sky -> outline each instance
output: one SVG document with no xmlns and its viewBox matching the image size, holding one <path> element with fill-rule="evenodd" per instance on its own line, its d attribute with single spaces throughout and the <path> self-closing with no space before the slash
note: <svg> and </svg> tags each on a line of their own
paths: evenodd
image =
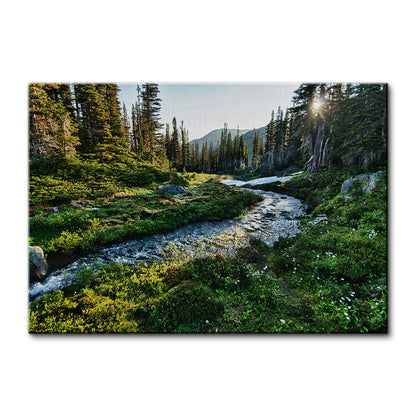
<svg viewBox="0 0 416 416">
<path fill-rule="evenodd" d="M 300 84 L 292 83 L 247 83 L 243 84 L 223 83 L 176 84 L 160 83 L 159 86 L 161 102 L 161 122 L 171 124 L 172 119 L 176 116 L 178 127 L 183 119 L 185 128 L 189 131 L 190 140 L 201 138 L 212 130 L 222 128 L 225 122 L 229 128 L 240 128 L 240 130 L 258 128 L 266 125 L 270 120 L 272 110 L 277 110 L 279 106 L 284 109 L 291 106 L 291 100 L 294 92 Z M 137 99 L 136 84 L 118 84 L 120 88 L 119 97 L 121 103 L 125 103 L 129 113 L 132 105 Z"/>
</svg>

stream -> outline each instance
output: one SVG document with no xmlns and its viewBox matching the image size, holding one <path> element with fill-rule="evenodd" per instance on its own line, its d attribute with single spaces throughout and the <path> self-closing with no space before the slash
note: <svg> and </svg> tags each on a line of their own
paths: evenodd
<svg viewBox="0 0 416 416">
<path fill-rule="evenodd" d="M 265 198 L 250 209 L 246 209 L 242 215 L 233 219 L 218 221 L 205 221 L 188 225 L 170 232 L 133 239 L 107 247 L 102 247 L 96 252 L 80 258 L 66 266 L 50 273 L 44 281 L 30 284 L 29 291 L 30 301 L 45 294 L 71 285 L 76 280 L 76 272 L 83 266 L 88 267 L 94 264 L 103 264 L 113 262 L 132 264 L 152 259 L 160 260 L 183 256 L 199 257 L 216 253 L 233 254 L 237 249 L 248 245 L 251 238 L 259 239 L 270 245 L 277 241 L 280 237 L 292 236 L 300 231 L 300 223 L 296 218 L 306 214 L 300 200 L 292 197 L 262 190 L 246 189 Z M 279 178 L 275 177 L 257 179 L 257 183 L 268 183 L 283 179 L 283 181 L 290 179 L 293 175 Z M 222 182 L 228 185 L 239 186 L 249 185 L 253 181 L 247 182 L 229 180 Z"/>
</svg>

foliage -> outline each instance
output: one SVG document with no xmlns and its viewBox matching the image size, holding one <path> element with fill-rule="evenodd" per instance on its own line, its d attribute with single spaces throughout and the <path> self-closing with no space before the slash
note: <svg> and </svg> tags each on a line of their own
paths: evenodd
<svg viewBox="0 0 416 416">
<path fill-rule="evenodd" d="M 120 197 L 99 199 L 94 201 L 94 211 L 85 210 L 68 206 L 60 208 L 60 212 L 53 214 L 41 209 L 30 221 L 30 233 L 32 244 L 42 247 L 45 253 L 63 252 L 75 249 L 88 249 L 97 244 L 105 244 L 137 236 L 158 233 L 175 229 L 189 223 L 206 220 L 219 220 L 238 216 L 245 207 L 259 201 L 259 197 L 251 193 L 223 185 L 211 178 L 206 182 L 208 175 L 176 174 L 182 183 L 191 183 L 190 192 L 185 196 L 179 195 L 164 194 L 157 191 L 142 189 L 141 193 L 137 188 L 131 189 L 126 196 L 122 193 Z M 36 198 L 40 198 L 44 195 L 56 196 L 54 200 L 64 201 L 69 195 L 73 188 L 65 188 L 64 184 L 52 182 L 51 189 L 40 188 L 46 193 L 40 192 Z M 105 196 L 105 188 L 97 188 L 93 191 L 95 196 Z M 90 196 L 89 189 L 81 188 L 85 193 L 76 196 Z"/>
<path fill-rule="evenodd" d="M 318 207 L 310 217 L 303 219 L 303 232 L 292 238 L 280 239 L 272 248 L 259 241 L 252 241 L 250 246 L 241 249 L 235 257 L 226 257 L 220 254 L 194 260 L 173 258 L 162 264 L 156 263 L 131 266 L 112 264 L 82 270 L 78 276 L 78 283 L 64 290 L 47 295 L 33 302 L 30 307 L 30 332 L 118 332 L 253 333 L 301 333 L 387 332 L 387 267 L 386 184 L 382 178 L 376 191 L 346 200 L 338 194 Z M 328 220 L 314 225 L 311 220 L 317 213 L 326 213 Z M 76 216 L 72 220 L 79 228 L 84 225 Z"/>
</svg>

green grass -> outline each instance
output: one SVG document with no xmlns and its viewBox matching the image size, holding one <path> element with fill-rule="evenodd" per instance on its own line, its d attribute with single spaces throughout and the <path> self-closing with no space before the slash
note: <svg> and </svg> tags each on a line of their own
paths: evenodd
<svg viewBox="0 0 416 416">
<path fill-rule="evenodd" d="M 208 220 L 219 220 L 238 216 L 244 208 L 259 201 L 259 197 L 250 193 L 223 185 L 209 175 L 198 175 L 186 174 L 190 177 L 188 190 L 187 194 L 166 194 L 150 189 L 133 189 L 120 194 L 113 198 L 105 198 L 93 200 L 94 205 L 98 210 L 90 211 L 68 206 L 61 207 L 60 213 L 54 214 L 42 210 L 30 220 L 30 243 L 43 249 L 46 254 L 61 252 L 77 249 L 88 249 L 95 245 L 122 241 L 129 238 L 169 231 L 197 221 Z"/>
<path fill-rule="evenodd" d="M 60 332 L 211 333 L 386 333 L 388 328 L 387 285 L 387 187 L 383 178 L 374 192 L 365 195 L 358 187 L 353 198 L 345 201 L 339 193 L 339 187 L 330 185 L 338 181 L 325 182 L 314 190 L 323 201 L 311 215 L 302 219 L 303 232 L 294 237 L 279 240 L 272 248 L 256 240 L 232 257 L 218 255 L 197 259 L 172 259 L 163 264 L 129 266 L 113 264 L 80 271 L 77 285 L 43 296 L 31 304 L 29 326 L 30 332 L 49 333 Z M 195 198 L 205 199 L 204 187 L 220 186 L 212 183 L 195 187 Z M 325 213 L 329 219 L 314 226 L 310 223 L 317 213 Z M 168 202 L 154 201 L 156 210 Z"/>
</svg>

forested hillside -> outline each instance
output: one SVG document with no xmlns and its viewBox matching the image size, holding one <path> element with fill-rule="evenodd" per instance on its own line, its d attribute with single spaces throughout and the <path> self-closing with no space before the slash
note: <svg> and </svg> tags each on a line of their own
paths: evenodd
<svg viewBox="0 0 416 416">
<path fill-rule="evenodd" d="M 159 117 L 161 102 L 156 84 L 137 86 L 138 100 L 129 113 L 124 104 L 122 110 L 118 100 L 116 84 L 32 84 L 30 88 L 30 153 L 32 161 L 52 162 L 55 167 L 68 167 L 81 160 L 108 163 L 119 163 L 137 166 L 138 159 L 153 166 L 170 164 L 175 169 L 210 173 L 244 171 L 269 171 L 295 164 L 312 172 L 335 167 L 356 165 L 366 168 L 385 164 L 387 148 L 387 86 L 376 84 L 302 84 L 295 92 L 292 107 L 283 111 L 280 107 L 271 113 L 271 120 L 265 129 L 263 141 L 263 129 L 251 132 L 228 129 L 227 123 L 220 132 L 215 131 L 209 136 L 189 143 L 189 134 L 182 120 L 180 125 L 174 116 L 171 125 L 161 126 Z"/>
</svg>

